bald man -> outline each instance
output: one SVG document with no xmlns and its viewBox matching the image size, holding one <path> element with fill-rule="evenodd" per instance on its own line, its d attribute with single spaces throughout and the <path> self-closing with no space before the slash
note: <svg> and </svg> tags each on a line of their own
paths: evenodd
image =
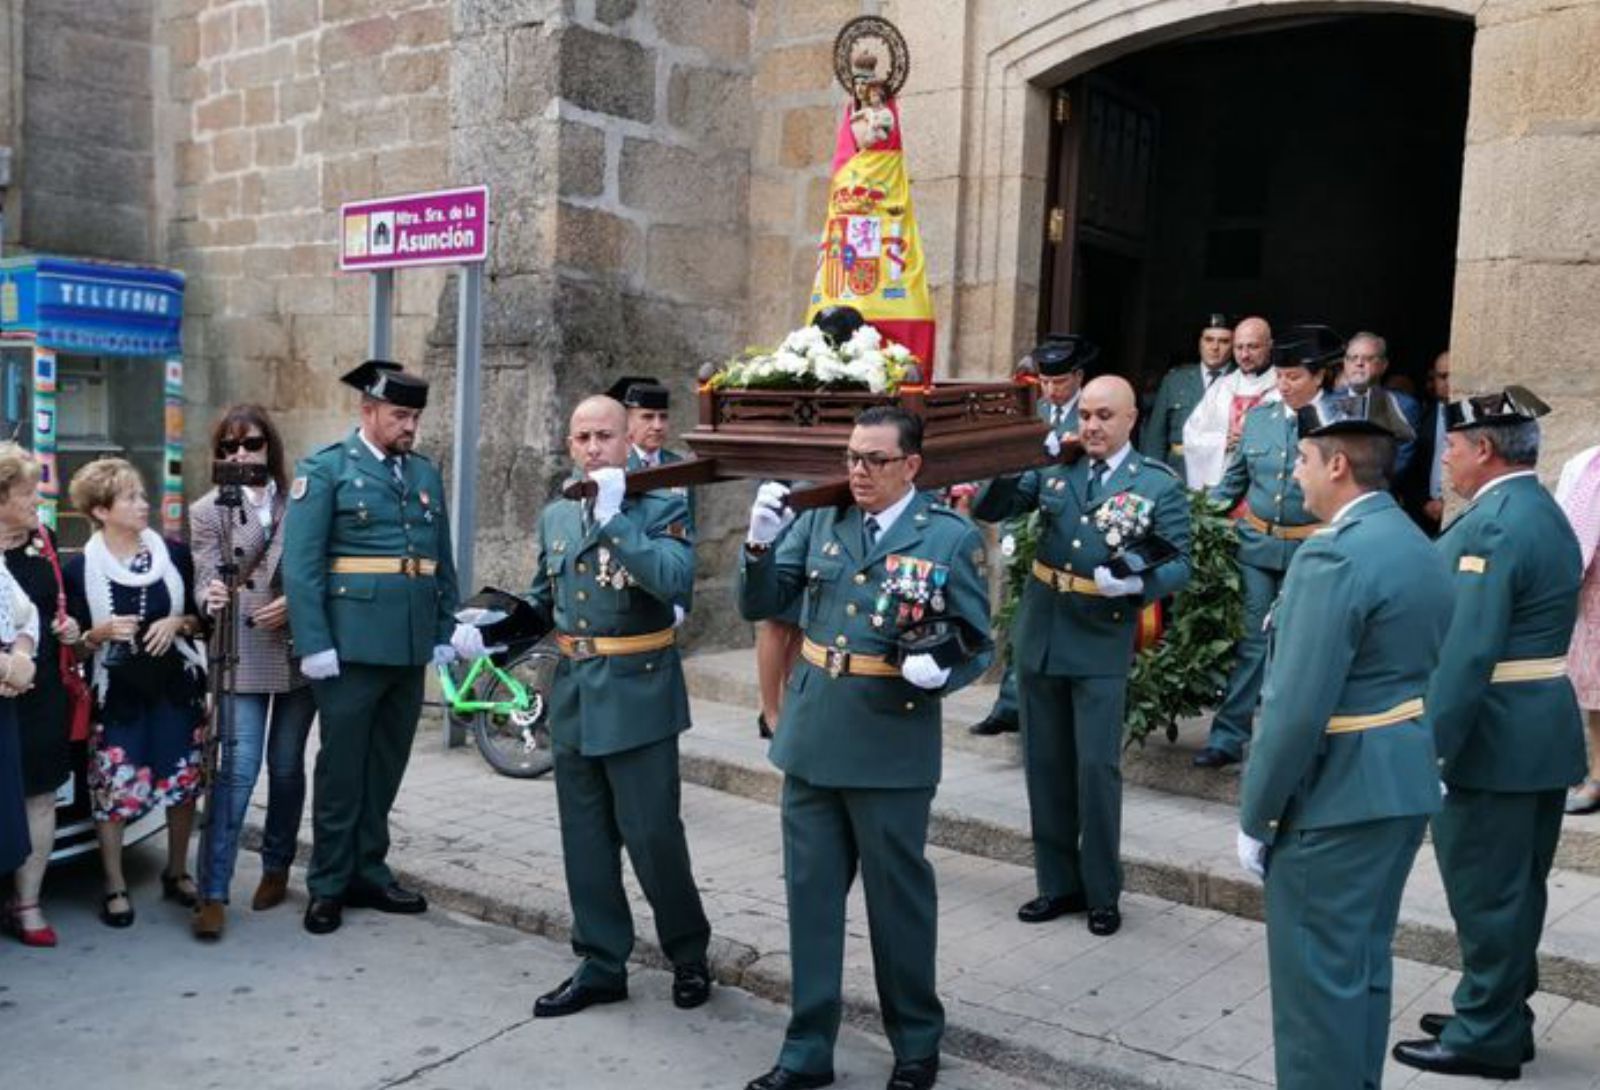
<svg viewBox="0 0 1600 1090">
<path fill-rule="evenodd" d="M 687 693 L 675 640 L 673 602 L 685 599 L 693 580 L 694 556 L 685 498 L 665 491 L 626 497 L 623 473 L 629 451 L 627 411 L 621 403 L 603 395 L 580 402 L 571 418 L 568 443 L 574 465 L 599 491 L 592 501 L 555 500 L 541 514 L 537 562 L 527 600 L 556 634 L 561 657 L 549 701 L 565 873 L 573 914 L 572 945 L 581 962 L 573 975 L 534 1004 L 534 1017 L 559 1017 L 627 998 L 627 962 L 634 944 L 633 922 L 622 880 L 621 851 L 624 847 L 654 915 L 658 941 L 674 968 L 673 1002 L 682 1009 L 707 1001 L 712 983 L 706 958 L 710 931 L 694 879 L 681 818 L 678 735 L 690 726 Z M 452 644 L 464 658 L 485 653 L 478 628 L 459 626 Z"/>
<path fill-rule="evenodd" d="M 1221 481 L 1228 459 L 1242 430 L 1244 415 L 1274 389 L 1275 377 L 1271 365 L 1273 338 L 1270 325 L 1262 317 L 1252 316 L 1240 322 L 1234 331 L 1233 354 L 1239 369 L 1213 383 L 1184 425 L 1185 475 L 1190 488 L 1213 488 Z"/>
<path fill-rule="evenodd" d="M 1087 912 L 1090 932 L 1106 937 L 1119 929 L 1122 726 L 1127 678 L 1133 659 L 1137 619 L 1143 606 L 1179 591 L 1189 580 L 1190 507 L 1182 484 L 1170 467 L 1137 454 L 1129 444 L 1137 419 L 1135 391 L 1122 377 L 1104 376 L 1087 384 L 1079 400 L 1079 432 L 1085 455 L 1070 466 L 1054 466 L 992 481 L 978 496 L 973 514 L 991 522 L 1041 510 L 1041 533 L 1036 557 L 1014 629 L 1012 659 L 1018 669 L 1022 731 L 1038 894 L 1017 911 L 1023 922 L 1042 923 L 1066 914 Z M 1170 546 L 1171 558 L 1135 574 L 1141 554 L 1154 558 L 1156 539 Z M 1133 515 L 1144 515 L 1142 531 L 1131 525 Z"/>
</svg>

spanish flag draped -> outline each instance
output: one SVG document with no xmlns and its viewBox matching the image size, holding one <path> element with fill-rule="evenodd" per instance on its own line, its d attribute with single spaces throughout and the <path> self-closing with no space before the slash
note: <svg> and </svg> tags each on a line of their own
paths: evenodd
<svg viewBox="0 0 1600 1090">
<path fill-rule="evenodd" d="M 838 129 L 827 218 L 819 243 L 818 266 L 806 321 L 833 304 L 853 307 L 885 336 L 904 345 L 922 361 L 925 381 L 933 381 L 935 324 L 904 158 L 898 104 L 891 100 L 885 105 L 894 121 L 887 138 L 859 151 L 851 126 L 853 107 L 846 104 Z"/>
</svg>

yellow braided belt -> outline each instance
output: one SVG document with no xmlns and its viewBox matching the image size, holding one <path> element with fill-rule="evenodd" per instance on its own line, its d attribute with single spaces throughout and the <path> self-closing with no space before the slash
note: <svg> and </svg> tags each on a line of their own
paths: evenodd
<svg viewBox="0 0 1600 1090">
<path fill-rule="evenodd" d="M 1340 715 L 1331 717 L 1325 731 L 1330 734 L 1354 733 L 1393 725 L 1421 717 L 1424 712 L 1424 700 L 1420 696 L 1402 703 L 1384 712 L 1365 715 Z"/>
<path fill-rule="evenodd" d="M 847 652 L 841 649 L 829 648 L 808 638 L 803 641 L 802 657 L 811 664 L 826 671 L 835 678 L 843 676 L 900 677 L 900 669 L 887 661 L 885 657 Z"/>
<path fill-rule="evenodd" d="M 667 648 L 675 643 L 675 630 L 671 628 L 655 632 L 631 636 L 576 636 L 558 632 L 556 639 L 558 648 L 563 655 L 573 660 L 584 660 L 590 658 L 638 654 Z"/>
<path fill-rule="evenodd" d="M 398 574 L 413 578 L 420 576 L 433 576 L 437 568 L 435 561 L 418 557 L 341 556 L 330 558 L 328 571 L 333 574 Z"/>
<path fill-rule="evenodd" d="M 1491 677 L 1491 684 L 1499 684 L 1560 678 L 1567 674 L 1566 658 L 1562 657 L 1526 660 L 1510 660 L 1497 663 Z"/>
<path fill-rule="evenodd" d="M 1031 571 L 1034 577 L 1059 593 L 1075 593 L 1093 596 L 1099 596 L 1101 592 L 1094 580 L 1085 578 L 1068 571 L 1055 568 L 1037 560 L 1033 563 Z"/>
</svg>

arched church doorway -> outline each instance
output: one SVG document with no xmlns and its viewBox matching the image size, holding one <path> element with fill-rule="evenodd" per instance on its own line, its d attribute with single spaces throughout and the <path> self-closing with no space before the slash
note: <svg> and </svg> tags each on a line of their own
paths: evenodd
<svg viewBox="0 0 1600 1090">
<path fill-rule="evenodd" d="M 1473 26 L 1465 19 L 1404 14 L 1290 16 L 1215 29 L 1118 58 L 1055 90 L 1040 329 L 1083 331 L 1102 344 L 1107 368 L 1147 380 L 1175 361 L 1193 359 L 1200 318 L 1209 312 L 1262 313 L 1277 325 L 1320 321 L 1348 334 L 1366 328 L 1388 336 L 1394 369 L 1419 379 L 1449 336 Z"/>
</svg>

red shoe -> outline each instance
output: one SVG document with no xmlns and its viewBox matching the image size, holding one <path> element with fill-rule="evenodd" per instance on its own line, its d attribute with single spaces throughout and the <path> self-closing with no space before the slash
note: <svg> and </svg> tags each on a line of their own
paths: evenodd
<svg viewBox="0 0 1600 1090">
<path fill-rule="evenodd" d="M 40 928 L 30 929 L 23 926 L 21 921 L 23 912 L 39 909 L 38 903 L 22 904 L 12 902 L 0 919 L 0 928 L 16 936 L 23 945 L 38 948 L 55 948 L 58 944 L 58 936 L 54 929 L 47 924 Z"/>
</svg>

